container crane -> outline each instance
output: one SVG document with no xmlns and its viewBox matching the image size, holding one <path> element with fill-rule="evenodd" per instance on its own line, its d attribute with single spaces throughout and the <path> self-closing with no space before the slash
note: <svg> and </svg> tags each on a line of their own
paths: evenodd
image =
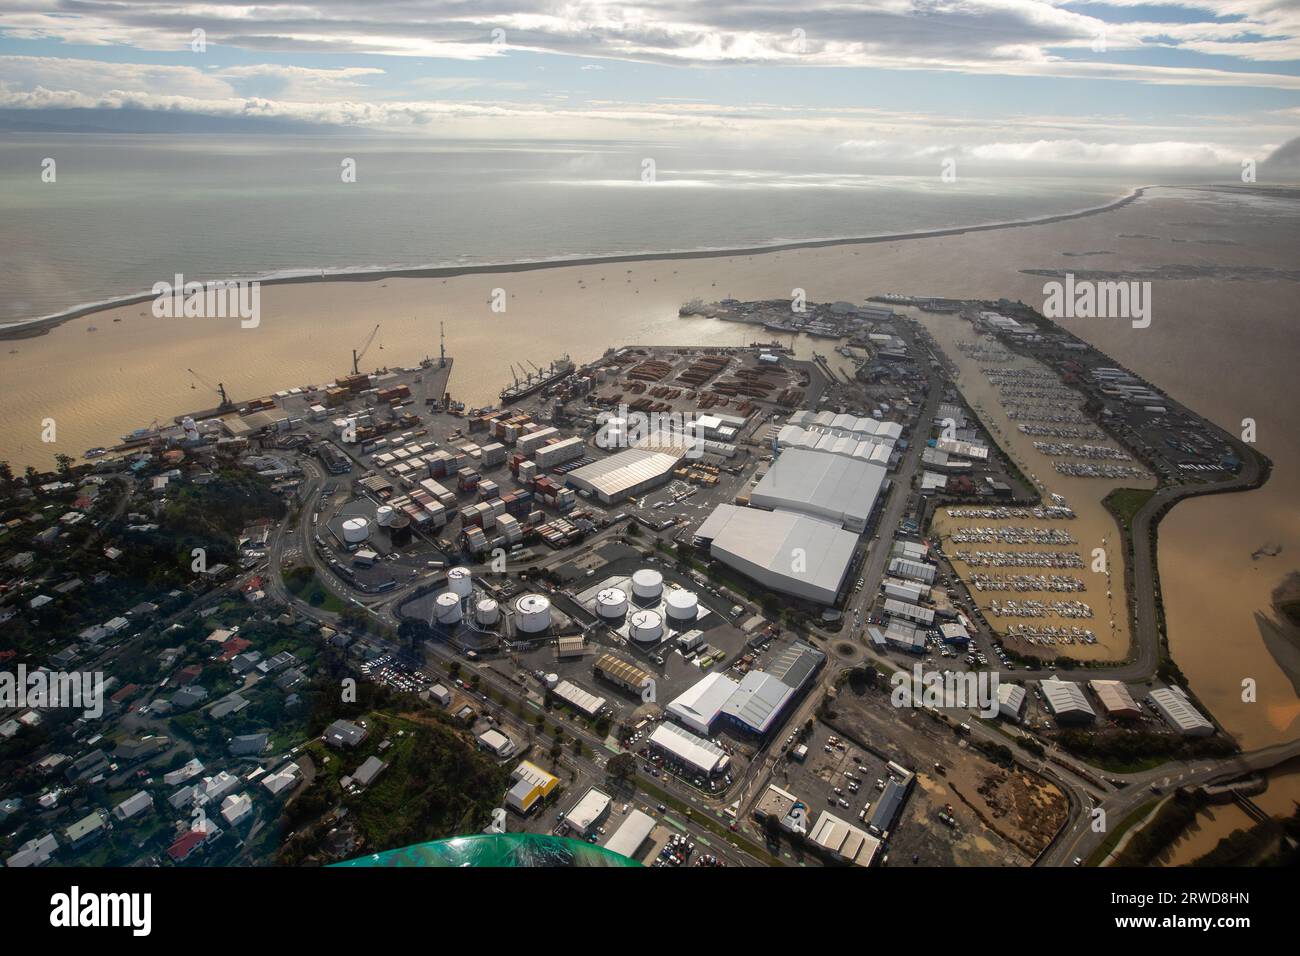
<svg viewBox="0 0 1300 956">
<path fill-rule="evenodd" d="M 381 326 L 377 323 L 373 330 L 359 348 L 352 351 L 353 365 L 353 375 L 359 375 L 359 363 L 366 353 L 373 342 Z"/>
<path fill-rule="evenodd" d="M 221 401 L 219 407 L 224 408 L 228 407 L 232 404 L 227 395 L 223 383 L 218 382 L 215 386 L 199 375 L 191 368 L 186 369 L 194 379 L 191 383 L 191 388 L 196 389 L 195 381 L 202 384 L 208 389 L 217 393 L 220 397 Z"/>
</svg>

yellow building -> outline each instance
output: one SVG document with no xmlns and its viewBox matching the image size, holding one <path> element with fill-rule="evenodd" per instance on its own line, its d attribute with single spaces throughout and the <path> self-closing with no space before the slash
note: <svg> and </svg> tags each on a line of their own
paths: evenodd
<svg viewBox="0 0 1300 956">
<path fill-rule="evenodd" d="M 558 784 L 558 779 L 527 760 L 520 762 L 511 775 L 515 782 L 507 794 L 507 805 L 521 814 L 527 814 L 537 801 L 551 794 Z"/>
</svg>

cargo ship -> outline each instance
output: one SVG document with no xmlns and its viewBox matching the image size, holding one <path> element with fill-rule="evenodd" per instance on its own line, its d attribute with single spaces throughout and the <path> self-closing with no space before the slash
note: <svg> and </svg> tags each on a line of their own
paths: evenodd
<svg viewBox="0 0 1300 956">
<path fill-rule="evenodd" d="M 551 363 L 547 368 L 541 369 L 528 373 L 521 379 L 516 375 L 514 382 L 500 391 L 501 404 L 509 404 L 532 395 L 557 382 L 573 372 L 576 366 L 566 354 Z"/>
</svg>

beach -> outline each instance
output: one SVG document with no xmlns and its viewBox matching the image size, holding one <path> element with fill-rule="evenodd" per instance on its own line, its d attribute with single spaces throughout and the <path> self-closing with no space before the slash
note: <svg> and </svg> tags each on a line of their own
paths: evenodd
<svg viewBox="0 0 1300 956">
<path fill-rule="evenodd" d="M 1300 700 L 1261 639 L 1254 614 L 1271 613 L 1269 596 L 1300 555 L 1300 446 L 1288 414 L 1294 406 L 1293 370 L 1300 354 L 1295 328 L 1296 204 L 1227 194 L 1157 189 L 1117 209 L 1065 221 L 912 239 L 691 258 L 667 258 L 437 277 L 289 283 L 263 286 L 259 327 L 242 330 L 234 319 L 155 319 L 146 303 L 121 306 L 72 319 L 37 338 L 9 341 L 0 352 L 8 414 L 0 425 L 0 447 L 13 466 L 49 465 L 57 451 L 78 457 L 86 447 L 110 444 L 131 429 L 216 403 L 204 382 L 222 382 L 235 399 L 249 399 L 292 385 L 325 381 L 350 370 L 351 350 L 381 327 L 361 366 L 408 365 L 437 354 L 440 322 L 457 363 L 451 393 L 471 406 L 491 404 L 514 362 L 545 363 L 562 351 L 583 363 L 611 346 L 635 343 L 743 344 L 772 336 L 758 328 L 676 315 L 685 300 L 786 298 L 798 287 L 813 301 L 853 300 L 881 293 L 1020 299 L 1041 307 L 1044 278 L 1024 270 L 1151 270 L 1183 266 L 1188 278 L 1153 278 L 1154 321 L 1144 330 L 1120 320 L 1061 320 L 1074 332 L 1223 427 L 1238 431 L 1247 416 L 1257 421 L 1259 449 L 1275 463 L 1271 479 L 1260 491 L 1181 502 L 1160 525 L 1159 566 L 1173 655 L 1198 697 L 1247 749 L 1295 737 Z M 44 418 L 56 419 L 58 442 L 47 445 L 39 440 Z M 832 353 L 831 342 L 800 340 L 799 351 Z M 491 311 L 493 289 L 504 289 L 506 312 Z M 1255 681 L 1257 701 L 1241 701 L 1244 678 Z M 1278 546 L 1275 557 L 1251 558 L 1265 543 Z"/>
</svg>

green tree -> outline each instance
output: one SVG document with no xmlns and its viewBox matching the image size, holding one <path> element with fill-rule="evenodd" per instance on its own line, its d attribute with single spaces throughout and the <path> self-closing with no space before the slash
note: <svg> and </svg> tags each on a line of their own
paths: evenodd
<svg viewBox="0 0 1300 956">
<path fill-rule="evenodd" d="M 622 781 L 627 780 L 635 774 L 636 768 L 636 760 L 633 754 L 624 752 L 611 757 L 606 766 L 607 773 L 611 778 Z"/>
</svg>

